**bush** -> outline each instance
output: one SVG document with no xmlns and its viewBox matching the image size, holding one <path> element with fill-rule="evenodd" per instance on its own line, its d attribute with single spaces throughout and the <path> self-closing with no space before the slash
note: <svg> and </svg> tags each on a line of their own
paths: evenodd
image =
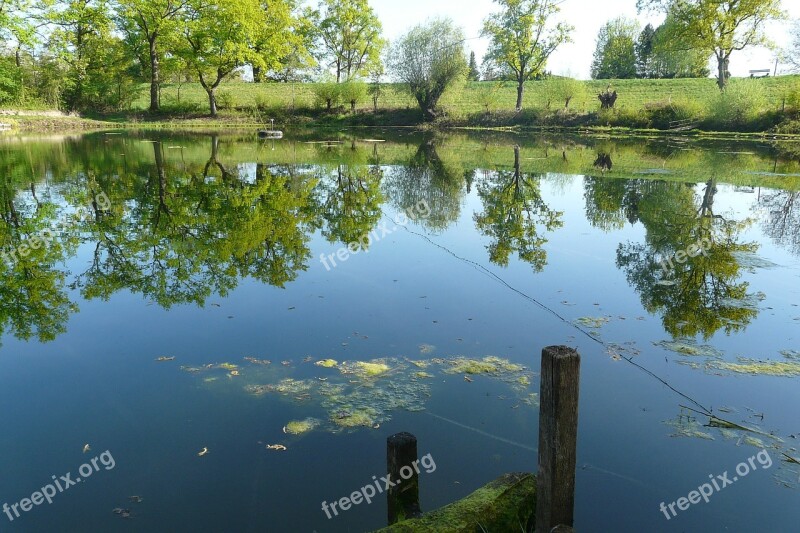
<svg viewBox="0 0 800 533">
<path fill-rule="evenodd" d="M 216 98 L 218 109 L 225 110 L 230 110 L 235 108 L 233 95 L 230 91 L 226 90 L 221 90 L 216 94 Z"/>
<path fill-rule="evenodd" d="M 321 82 L 313 85 L 312 91 L 313 91 L 315 98 L 315 102 L 317 106 L 324 107 L 329 111 L 338 106 L 341 97 L 339 84 L 332 82 Z"/>
<path fill-rule="evenodd" d="M 800 85 L 797 85 L 791 89 L 786 96 L 785 105 L 786 103 L 786 111 L 793 114 L 800 114 Z"/>
<path fill-rule="evenodd" d="M 476 92 L 477 101 L 485 109 L 486 115 L 491 112 L 492 108 L 496 106 L 500 92 L 505 88 L 505 83 L 491 82 L 478 82 L 478 88 Z"/>
<path fill-rule="evenodd" d="M 705 118 L 707 113 L 704 102 L 700 102 L 683 98 L 674 99 L 670 98 L 671 100 L 646 104 L 646 109 L 649 116 L 649 121 L 651 126 L 658 129 L 669 129 L 674 127 L 680 123 L 687 125 L 691 122 L 698 122 Z"/>
<path fill-rule="evenodd" d="M 562 103 L 564 109 L 568 109 L 571 103 L 576 100 L 580 101 L 586 98 L 588 93 L 584 83 L 578 80 L 568 77 L 550 77 L 542 83 L 547 109 L 553 108 L 558 109 L 562 108 Z"/>
<path fill-rule="evenodd" d="M 724 129 L 743 129 L 747 130 L 754 129 L 758 120 L 767 107 L 767 99 L 762 85 L 759 80 L 744 79 L 746 80 L 732 80 L 724 90 L 712 98 L 709 105 L 710 118 L 713 127 Z"/>
<path fill-rule="evenodd" d="M 342 83 L 338 89 L 340 100 L 342 102 L 350 105 L 352 113 L 355 113 L 356 105 L 360 102 L 364 100 L 367 94 L 367 85 L 361 81 L 351 80 L 344 83 Z"/>
<path fill-rule="evenodd" d="M 181 101 L 171 98 L 160 105 L 160 114 L 171 115 L 176 115 L 180 116 L 195 115 L 201 113 L 201 106 L 199 103 L 185 100 Z"/>
</svg>

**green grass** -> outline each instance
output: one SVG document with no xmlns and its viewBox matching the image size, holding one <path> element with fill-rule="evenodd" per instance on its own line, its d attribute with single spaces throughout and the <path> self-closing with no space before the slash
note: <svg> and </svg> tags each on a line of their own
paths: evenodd
<svg viewBox="0 0 800 533">
<path fill-rule="evenodd" d="M 579 113 L 596 112 L 600 106 L 596 96 L 610 84 L 620 94 L 617 106 L 619 111 L 639 110 L 661 103 L 689 100 L 703 105 L 718 92 L 715 81 L 711 79 L 679 79 L 675 80 L 595 80 L 582 82 L 584 93 L 577 96 L 569 107 Z M 230 82 L 221 86 L 219 92 L 230 94 L 234 107 L 242 109 L 254 106 L 258 103 L 277 108 L 311 109 L 315 107 L 313 85 L 301 83 L 287 84 L 272 83 L 260 84 L 240 82 Z M 479 92 L 489 86 L 496 86 L 495 99 L 490 109 L 494 111 L 513 111 L 516 100 L 516 89 L 513 83 L 471 82 L 462 87 L 445 94 L 442 104 L 454 116 L 464 116 L 485 111 Z M 783 76 L 758 79 L 773 110 L 781 109 L 783 98 L 794 89 L 800 89 L 800 76 Z M 413 109 L 417 106 L 413 98 L 397 84 L 386 84 L 379 102 L 379 109 Z M 544 110 L 547 104 L 546 81 L 533 81 L 526 84 L 524 108 Z M 180 101 L 194 103 L 204 113 L 208 104 L 205 92 L 196 82 L 180 87 Z M 166 84 L 162 90 L 162 104 L 169 105 L 178 102 L 178 86 Z M 133 105 L 133 110 L 146 110 L 149 104 L 149 95 L 144 88 Z M 360 111 L 372 110 L 372 102 L 366 99 L 357 106 Z M 562 106 L 553 103 L 553 108 Z"/>
</svg>

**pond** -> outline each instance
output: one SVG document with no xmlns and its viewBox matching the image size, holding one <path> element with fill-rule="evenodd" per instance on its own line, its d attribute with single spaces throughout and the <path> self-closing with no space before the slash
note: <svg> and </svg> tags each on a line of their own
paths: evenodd
<svg viewBox="0 0 800 533">
<path fill-rule="evenodd" d="M 419 479 L 422 510 L 433 510 L 464 497 L 504 473 L 537 471 L 540 351 L 548 345 L 569 345 L 582 354 L 574 520 L 577 531 L 789 531 L 797 528 L 800 457 L 800 147 L 794 144 L 666 138 L 644 139 L 496 134 L 445 134 L 368 130 L 364 132 L 298 132 L 280 141 L 260 141 L 251 133 L 112 132 L 83 135 L 0 139 L 0 311 L 1 505 L 2 531 L 371 531 L 387 525 L 385 495 L 330 514 L 322 502 L 336 502 L 386 474 L 386 437 L 403 430 L 415 434 L 424 463 Z M 688 505 L 679 501 L 713 480 L 713 495 Z"/>
</svg>

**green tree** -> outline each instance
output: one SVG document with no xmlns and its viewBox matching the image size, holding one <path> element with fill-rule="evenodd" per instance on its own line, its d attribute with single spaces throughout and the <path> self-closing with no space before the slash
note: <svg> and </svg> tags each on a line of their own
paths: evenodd
<svg viewBox="0 0 800 533">
<path fill-rule="evenodd" d="M 177 52 L 197 74 L 198 78 L 208 97 L 210 113 L 213 118 L 217 116 L 216 90 L 222 82 L 233 74 L 235 70 L 248 64 L 264 67 L 265 63 L 263 54 L 253 50 L 252 43 L 262 38 L 263 32 L 270 30 L 265 25 L 265 12 L 259 0 L 192 0 L 186 9 L 187 18 L 183 23 L 183 41 Z"/>
<path fill-rule="evenodd" d="M 655 29 L 651 24 L 647 24 L 638 37 L 635 45 L 636 67 L 637 77 L 642 78 L 648 78 L 652 77 L 652 59 L 654 51 L 654 45 Z"/>
<path fill-rule="evenodd" d="M 670 38 L 683 44 L 686 48 L 713 54 L 717 63 L 717 83 L 720 90 L 724 90 L 730 77 L 729 66 L 732 54 L 758 45 L 772 45 L 766 31 L 766 25 L 771 21 L 780 20 L 784 18 L 780 0 L 638 0 L 637 6 L 640 10 L 649 9 L 661 9 L 674 23 L 668 26 L 670 33 Z"/>
<path fill-rule="evenodd" d="M 337 83 L 351 78 L 373 67 L 380 62 L 380 55 L 386 43 L 381 36 L 382 28 L 380 21 L 367 0 L 322 0 L 314 16 L 321 46 L 321 55 L 335 70 Z"/>
<path fill-rule="evenodd" d="M 175 40 L 177 31 L 184 16 L 184 11 L 189 4 L 189 0 L 119 0 L 119 16 L 123 19 L 122 23 L 136 30 L 130 34 L 134 39 L 138 38 L 146 41 L 146 54 L 150 80 L 150 103 L 149 108 L 151 112 L 158 112 L 160 108 L 161 63 L 165 52 L 159 48 L 163 41 Z"/>
<path fill-rule="evenodd" d="M 553 19 L 560 11 L 558 0 L 494 0 L 501 8 L 500 12 L 490 15 L 484 22 L 483 34 L 491 39 L 487 57 L 498 64 L 511 70 L 517 83 L 517 111 L 521 111 L 523 106 L 524 84 L 539 75 L 543 71 L 550 56 L 561 44 L 569 41 L 569 34 L 573 28 L 562 22 L 553 25 Z"/>
<path fill-rule="evenodd" d="M 675 23 L 674 18 L 668 16 L 664 23 L 656 29 L 653 38 L 653 47 L 650 65 L 651 72 L 650 77 L 657 78 L 706 78 L 710 73 L 708 66 L 710 54 L 702 49 L 694 49 L 680 41 L 678 33 L 671 28 Z"/>
<path fill-rule="evenodd" d="M 471 51 L 470 53 L 468 66 L 469 70 L 468 76 L 468 80 L 473 81 L 480 81 L 481 75 L 477 64 L 475 52 Z"/>
<path fill-rule="evenodd" d="M 459 80 L 463 80 L 468 68 L 467 61 L 463 46 L 464 36 L 462 29 L 457 27 L 451 19 L 435 19 L 412 29 L 395 43 L 391 51 L 389 62 L 394 75 L 405 84 L 417 101 L 427 120 L 434 120 L 439 114 L 438 103 L 442 95 Z"/>
<path fill-rule="evenodd" d="M 600 29 L 597 39 L 591 71 L 592 79 L 626 79 L 635 78 L 637 74 L 636 51 L 636 44 L 638 36 L 638 23 L 621 17 L 608 22 Z"/>
<path fill-rule="evenodd" d="M 253 45 L 253 50 L 263 60 L 252 64 L 254 82 L 261 82 L 263 78 L 263 72 L 279 72 L 285 67 L 296 69 L 307 63 L 307 22 L 303 18 L 303 14 L 297 10 L 293 0 L 290 4 L 287 0 L 260 0 L 266 28 L 258 33 Z"/>
</svg>

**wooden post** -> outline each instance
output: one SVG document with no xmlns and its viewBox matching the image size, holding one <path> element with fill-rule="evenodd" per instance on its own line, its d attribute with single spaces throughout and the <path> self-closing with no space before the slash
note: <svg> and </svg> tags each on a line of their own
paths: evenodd
<svg viewBox="0 0 800 533">
<path fill-rule="evenodd" d="M 421 515 L 419 503 L 419 474 L 413 463 L 418 460 L 417 441 L 415 436 L 405 431 L 388 437 L 387 442 L 387 472 L 395 486 L 389 488 L 387 493 L 388 511 L 388 524 L 390 525 L 409 518 L 415 518 Z"/>
<path fill-rule="evenodd" d="M 543 349 L 541 365 L 540 408 L 536 518 L 536 533 L 548 533 L 557 525 L 573 526 L 579 388 L 580 356 L 574 349 L 563 346 L 550 346 Z"/>
</svg>

